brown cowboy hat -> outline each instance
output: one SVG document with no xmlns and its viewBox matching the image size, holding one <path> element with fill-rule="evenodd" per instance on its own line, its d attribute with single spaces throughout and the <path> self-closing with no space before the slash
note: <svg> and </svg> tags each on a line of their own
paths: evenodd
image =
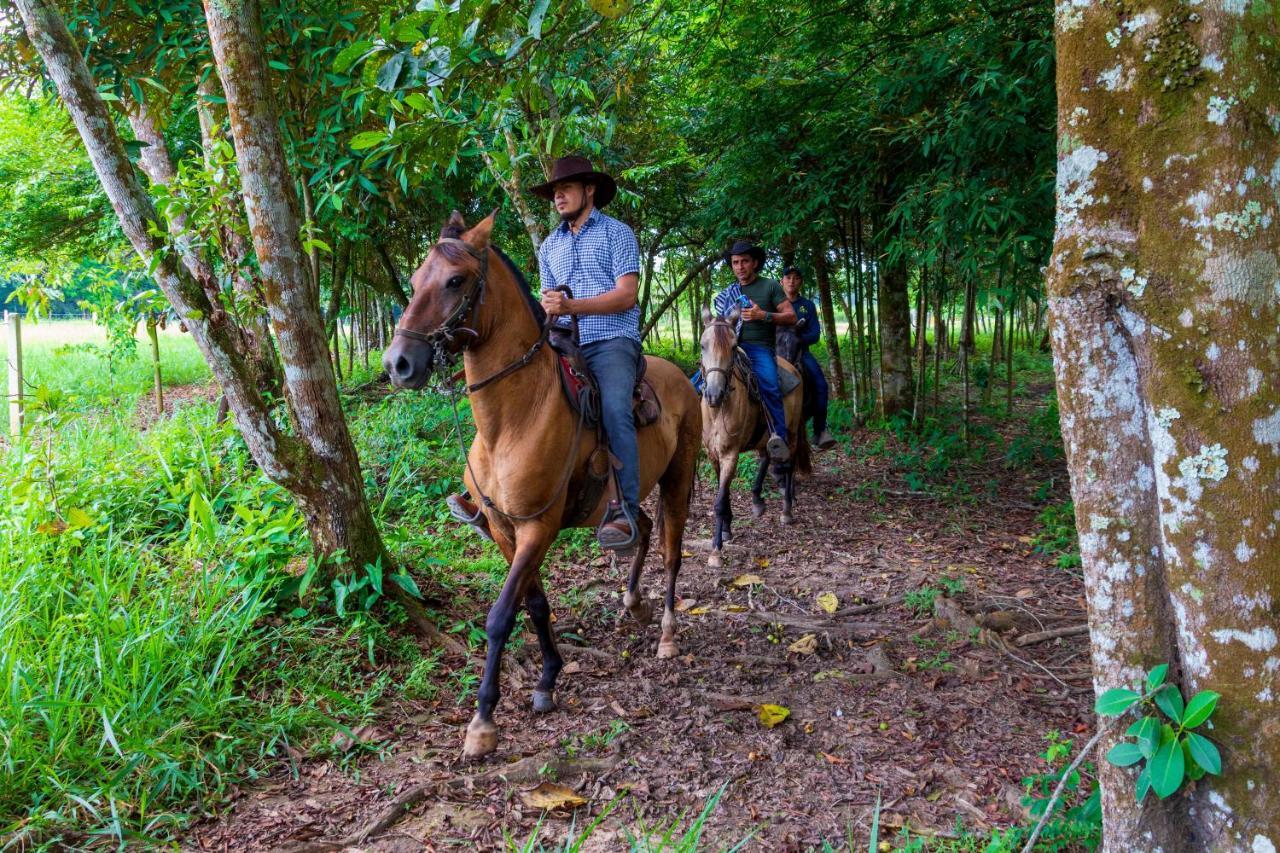
<svg viewBox="0 0 1280 853">
<path fill-rule="evenodd" d="M 617 190 L 616 182 L 608 174 L 594 170 L 590 161 L 584 157 L 572 155 L 557 159 L 553 167 L 551 178 L 546 182 L 529 188 L 535 195 L 553 201 L 555 184 L 564 181 L 579 181 L 593 184 L 596 188 L 594 196 L 594 206 L 601 209 L 615 197 Z"/>
<path fill-rule="evenodd" d="M 732 256 L 744 254 L 749 255 L 756 259 L 758 268 L 762 268 L 765 262 L 766 256 L 765 250 L 757 246 L 749 240 L 736 240 L 725 254 L 723 259 L 727 263 L 731 262 Z"/>
</svg>

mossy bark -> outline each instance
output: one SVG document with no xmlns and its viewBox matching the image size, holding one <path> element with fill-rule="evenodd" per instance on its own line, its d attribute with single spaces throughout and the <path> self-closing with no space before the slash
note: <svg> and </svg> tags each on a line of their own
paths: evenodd
<svg viewBox="0 0 1280 853">
<path fill-rule="evenodd" d="M 1280 222 L 1280 67 L 1276 65 L 1277 19 L 1271 4 L 1236 0 L 1191 6 L 1167 0 L 1140 5 L 1064 0 L 1057 7 L 1059 138 L 1057 230 L 1049 275 L 1051 328 L 1063 430 L 1081 539 L 1097 691 L 1136 684 L 1146 668 L 1168 661 L 1186 696 L 1208 688 L 1223 694 L 1210 736 L 1224 753 L 1223 774 L 1206 778 L 1166 800 L 1134 801 L 1134 771 L 1101 765 L 1106 850 L 1268 850 L 1280 846 L 1280 788 L 1272 778 L 1280 760 L 1280 647 L 1276 640 L 1280 594 Z"/>
</svg>

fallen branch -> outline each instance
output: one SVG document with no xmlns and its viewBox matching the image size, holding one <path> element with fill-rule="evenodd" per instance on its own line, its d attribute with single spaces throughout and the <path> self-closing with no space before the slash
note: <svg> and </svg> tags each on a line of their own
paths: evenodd
<svg viewBox="0 0 1280 853">
<path fill-rule="evenodd" d="M 836 635 L 847 635 L 851 637 L 868 637 L 884 630 L 883 626 L 872 623 L 841 623 L 830 620 L 780 613 L 774 611 L 752 610 L 745 613 L 748 619 L 767 624 L 780 624 L 786 627 L 804 632 L 825 633 Z"/>
<path fill-rule="evenodd" d="M 1076 625 L 1062 628 L 1027 634 L 1017 638 L 1014 643 L 1021 647 L 1059 638 L 1088 634 L 1089 629 L 1088 625 Z"/>
<path fill-rule="evenodd" d="M 511 784 L 529 784 L 549 774 L 554 778 L 564 778 L 584 774 L 599 774 L 614 769 L 617 758 L 597 759 L 564 759 L 549 753 L 541 753 L 483 773 L 457 777 L 447 780 L 419 784 L 405 790 L 359 829 L 338 840 L 310 840 L 285 845 L 279 848 L 283 853 L 324 853 L 364 844 L 369 838 L 385 832 L 401 820 L 406 813 L 429 796 L 434 789 L 442 785 L 452 789 L 457 789 L 503 782 Z"/>
<path fill-rule="evenodd" d="M 834 618 L 842 618 L 854 615 L 859 615 L 871 612 L 902 602 L 905 596 L 903 593 L 866 604 L 841 609 L 832 614 Z"/>
</svg>

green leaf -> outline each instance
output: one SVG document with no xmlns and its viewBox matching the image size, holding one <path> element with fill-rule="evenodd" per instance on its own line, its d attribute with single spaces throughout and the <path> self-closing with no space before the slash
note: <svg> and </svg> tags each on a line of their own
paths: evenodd
<svg viewBox="0 0 1280 853">
<path fill-rule="evenodd" d="M 1162 800 L 1176 792 L 1181 785 L 1185 775 L 1185 759 L 1179 742 L 1175 739 L 1162 745 L 1148 765 L 1151 778 L 1151 787 Z"/>
<path fill-rule="evenodd" d="M 1168 717 L 1176 723 L 1182 723 L 1184 705 L 1182 697 L 1176 686 L 1170 686 L 1156 694 L 1155 703 Z"/>
<path fill-rule="evenodd" d="M 1127 710 L 1140 700 L 1140 695 L 1132 690 L 1120 688 L 1114 688 L 1103 693 L 1097 700 L 1094 711 L 1101 716 L 1118 716 Z"/>
<path fill-rule="evenodd" d="M 419 92 L 415 92 L 405 97 L 404 103 L 413 109 L 419 112 L 427 112 L 430 108 L 430 104 L 426 96 Z"/>
<path fill-rule="evenodd" d="M 464 32 L 461 40 L 458 45 L 460 49 L 464 50 L 468 49 L 474 45 L 475 38 L 480 22 L 480 18 L 475 18 Z"/>
<path fill-rule="evenodd" d="M 1145 716 L 1136 724 L 1138 730 L 1134 733 L 1137 739 L 1137 744 L 1144 758 L 1150 759 L 1155 753 L 1160 745 L 1161 733 L 1161 728 L 1158 720 L 1152 716 Z"/>
<path fill-rule="evenodd" d="M 1194 696 L 1187 705 L 1182 721 L 1183 726 L 1188 729 L 1195 728 L 1210 718 L 1221 695 L 1213 691 L 1201 691 Z"/>
<path fill-rule="evenodd" d="M 1143 755 L 1136 744 L 1128 742 L 1122 742 L 1115 745 L 1107 754 L 1107 760 L 1112 764 L 1118 767 L 1128 767 L 1143 759 Z"/>
<path fill-rule="evenodd" d="M 354 136 L 350 142 L 350 147 L 354 150 L 362 150 L 374 147 L 387 139 L 387 135 L 381 131 L 365 131 Z"/>
<path fill-rule="evenodd" d="M 67 513 L 67 523 L 70 528 L 81 528 L 93 526 L 93 519 L 85 510 L 78 508 L 72 508 Z"/>
<path fill-rule="evenodd" d="M 396 53 L 391 56 L 378 71 L 375 78 L 377 88 L 386 92 L 393 92 L 398 88 L 401 75 L 406 59 L 404 53 Z"/>
<path fill-rule="evenodd" d="M 332 65 L 334 71 L 341 74 L 351 69 L 374 45 L 372 41 L 357 41 L 340 51 L 336 56 Z"/>
<path fill-rule="evenodd" d="M 1136 788 L 1135 793 L 1137 801 L 1141 803 L 1151 788 L 1150 767 L 1149 765 L 1141 771 L 1136 781 Z"/>
<path fill-rule="evenodd" d="M 419 588 L 411 576 L 405 573 L 398 573 L 390 576 L 391 580 L 415 598 L 421 599 L 422 596 Z"/>
<path fill-rule="evenodd" d="M 1161 664 L 1151 669 L 1146 680 L 1146 684 L 1148 692 L 1152 691 L 1164 683 L 1167 672 L 1169 667 L 1168 664 Z"/>
<path fill-rule="evenodd" d="M 1195 763 L 1208 772 L 1217 775 L 1221 773 L 1221 758 L 1218 748 L 1208 739 L 1194 732 L 1188 732 L 1185 737 L 1191 757 Z"/>
<path fill-rule="evenodd" d="M 291 67 L 285 63 L 277 60 L 269 60 L 268 65 L 272 68 L 279 71 L 290 71 Z"/>
<path fill-rule="evenodd" d="M 396 27 L 393 36 L 396 41 L 405 44 L 415 44 L 424 40 L 426 36 L 417 28 L 415 20 L 407 20 Z"/>
</svg>

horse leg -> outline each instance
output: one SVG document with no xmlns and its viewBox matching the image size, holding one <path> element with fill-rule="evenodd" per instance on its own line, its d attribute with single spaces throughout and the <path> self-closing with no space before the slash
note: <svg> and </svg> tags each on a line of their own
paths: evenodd
<svg viewBox="0 0 1280 853">
<path fill-rule="evenodd" d="M 779 483 L 783 498 L 783 509 L 780 519 L 782 524 L 789 525 L 794 524 L 794 517 L 793 513 L 795 494 L 795 467 L 793 463 L 788 463 L 781 471 L 779 477 Z"/>
<path fill-rule="evenodd" d="M 678 656 L 676 640 L 675 585 L 682 563 L 682 541 L 688 515 L 689 501 L 692 484 L 690 477 L 681 477 L 677 471 L 673 482 L 663 483 L 661 494 L 661 516 L 659 524 L 666 577 L 666 587 L 664 601 L 664 611 L 661 623 L 661 637 L 658 647 L 658 657 L 663 660 Z M 690 464 L 696 463 L 696 448 Z"/>
<path fill-rule="evenodd" d="M 537 635 L 542 655 L 542 675 L 533 692 L 532 704 L 535 713 L 546 713 L 556 709 L 554 691 L 556 680 L 563 666 L 563 660 L 557 649 L 550 622 L 551 610 L 540 578 L 535 576 L 526 594 L 525 605 Z"/>
<path fill-rule="evenodd" d="M 763 496 L 763 489 L 766 475 L 769 469 L 769 461 L 767 456 L 764 452 L 760 452 L 756 474 L 752 489 L 752 512 L 754 518 L 759 519 L 765 514 L 766 508 Z"/>
<path fill-rule="evenodd" d="M 728 459 L 722 461 L 719 472 L 719 485 L 715 507 L 716 521 L 712 539 L 712 552 L 708 560 L 708 567 L 719 568 L 723 565 L 722 548 L 723 541 L 731 537 L 732 512 L 730 490 L 730 485 L 736 472 L 738 457 L 736 453 L 731 453 Z"/>
<path fill-rule="evenodd" d="M 632 557 L 631 569 L 626 590 L 623 597 L 623 603 L 632 617 L 642 625 L 648 625 L 652 620 L 652 606 L 639 591 L 639 582 L 650 545 L 653 523 L 641 509 L 637 521 L 639 528 L 639 536 L 636 549 Z"/>
<path fill-rule="evenodd" d="M 500 696 L 499 681 L 503 651 L 513 629 L 517 612 L 538 572 L 545 554 L 554 538 L 554 532 L 541 528 L 528 528 L 516 531 L 516 547 L 507 578 L 500 594 L 488 614 L 485 627 L 488 641 L 485 668 L 478 693 L 477 710 L 467 728 L 464 743 L 464 757 L 472 759 L 481 757 L 495 750 L 497 742 L 497 728 L 493 721 L 493 713 Z"/>
</svg>

